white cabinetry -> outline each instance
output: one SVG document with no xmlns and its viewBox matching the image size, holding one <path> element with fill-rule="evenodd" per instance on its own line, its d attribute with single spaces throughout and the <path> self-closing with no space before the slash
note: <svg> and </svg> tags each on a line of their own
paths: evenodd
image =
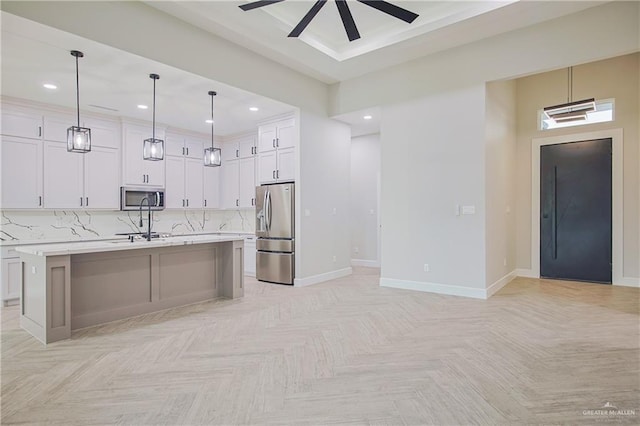
<svg viewBox="0 0 640 426">
<path fill-rule="evenodd" d="M 2 127 L 1 129 L 2 135 L 13 136 L 24 138 L 41 139 L 43 130 L 43 118 L 42 114 L 26 108 L 10 107 L 3 105 L 2 112 Z"/>
<path fill-rule="evenodd" d="M 244 238 L 244 275 L 253 276 L 255 277 L 256 273 L 256 243 L 255 236 L 248 236 Z"/>
<path fill-rule="evenodd" d="M 231 153 L 232 159 L 223 162 L 222 169 L 223 196 L 222 203 L 222 208 L 249 208 L 255 205 L 256 167 L 256 163 L 255 154 L 257 150 L 254 135 L 245 135 L 231 140 L 225 143 L 223 147 L 223 152 Z"/>
<path fill-rule="evenodd" d="M 203 176 L 203 203 L 205 208 L 220 208 L 220 167 L 204 167 Z"/>
<path fill-rule="evenodd" d="M 295 125 L 295 120 L 291 118 L 271 123 L 265 124 L 259 127 L 258 160 L 258 179 L 260 184 L 295 180 L 296 151 L 297 129 Z"/>
<path fill-rule="evenodd" d="M 43 203 L 42 177 L 43 167 L 43 144 L 41 140 L 11 137 L 4 136 L 1 141 L 2 191 L 2 208 L 6 209 L 35 208 L 41 208 Z"/>
<path fill-rule="evenodd" d="M 10 255 L 2 258 L 2 274 L 1 297 L 4 303 L 5 303 L 9 300 L 20 298 L 20 292 L 22 277 L 22 268 L 20 259 L 14 252 L 14 255 Z"/>
<path fill-rule="evenodd" d="M 204 181 L 203 146 L 203 139 L 167 132 L 166 141 L 166 183 L 165 190 L 167 208 L 200 208 L 204 207 L 203 189 Z"/>
<path fill-rule="evenodd" d="M 143 160 L 143 141 L 152 135 L 151 123 L 148 127 L 135 124 L 123 123 L 123 181 L 124 185 L 139 186 L 143 186 L 164 187 L 165 181 L 165 167 L 164 160 L 158 161 Z M 164 129 L 158 129 L 156 126 L 156 138 L 162 139 L 164 134 Z"/>
</svg>

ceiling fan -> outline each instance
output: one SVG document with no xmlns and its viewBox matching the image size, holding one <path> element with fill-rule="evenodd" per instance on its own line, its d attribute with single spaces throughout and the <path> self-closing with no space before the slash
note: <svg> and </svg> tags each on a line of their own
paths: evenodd
<svg viewBox="0 0 640 426">
<path fill-rule="evenodd" d="M 383 0 L 357 0 L 357 1 L 408 23 L 412 23 L 419 15 L 405 9 Z M 335 0 L 336 5 L 349 40 L 352 41 L 359 39 L 360 35 L 346 0 Z M 291 32 L 287 37 L 298 37 L 304 30 L 324 5 L 326 4 L 327 0 L 317 0 L 316 2 L 302 19 Z M 248 11 L 284 1 L 285 0 L 259 0 L 238 6 L 244 11 Z"/>
</svg>

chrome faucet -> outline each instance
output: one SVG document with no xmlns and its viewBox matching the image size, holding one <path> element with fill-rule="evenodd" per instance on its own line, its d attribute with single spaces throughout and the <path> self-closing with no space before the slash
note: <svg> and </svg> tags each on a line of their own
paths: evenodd
<svg viewBox="0 0 640 426">
<path fill-rule="evenodd" d="M 147 201 L 148 211 L 148 229 L 146 235 L 146 237 L 147 241 L 151 241 L 151 208 L 150 201 L 148 197 L 144 197 L 141 201 L 139 207 L 139 227 L 143 227 L 142 211 L 142 207 L 145 200 Z"/>
</svg>

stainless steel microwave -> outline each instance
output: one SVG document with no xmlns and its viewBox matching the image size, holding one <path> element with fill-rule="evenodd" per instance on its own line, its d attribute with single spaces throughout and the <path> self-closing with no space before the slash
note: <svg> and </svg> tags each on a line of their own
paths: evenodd
<svg viewBox="0 0 640 426">
<path fill-rule="evenodd" d="M 142 207 L 143 211 L 148 209 L 147 204 L 150 205 L 151 210 L 163 210 L 165 207 L 165 197 L 164 188 L 140 187 L 121 187 L 120 208 L 121 211 L 127 211 L 138 210 Z"/>
</svg>

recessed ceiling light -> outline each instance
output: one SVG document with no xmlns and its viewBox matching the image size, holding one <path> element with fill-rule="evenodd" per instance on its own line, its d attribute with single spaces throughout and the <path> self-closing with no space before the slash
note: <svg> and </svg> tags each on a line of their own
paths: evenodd
<svg viewBox="0 0 640 426">
<path fill-rule="evenodd" d="M 139 104 L 138 106 L 137 104 L 137 108 L 145 110 L 149 108 L 148 107 L 147 105 Z"/>
<path fill-rule="evenodd" d="M 255 112 L 259 111 L 259 108 L 257 107 L 250 107 L 249 110 L 253 112 Z"/>
<path fill-rule="evenodd" d="M 53 90 L 57 89 L 57 86 L 54 84 L 49 83 L 45 83 L 44 85 L 43 83 L 43 87 L 47 89 Z"/>
<path fill-rule="evenodd" d="M 363 119 L 368 120 L 372 119 L 372 116 L 370 115 L 365 115 L 363 118 Z"/>
<path fill-rule="evenodd" d="M 210 124 L 214 123 L 214 121 L 210 119 L 208 119 L 204 121 L 208 124 Z"/>
</svg>

